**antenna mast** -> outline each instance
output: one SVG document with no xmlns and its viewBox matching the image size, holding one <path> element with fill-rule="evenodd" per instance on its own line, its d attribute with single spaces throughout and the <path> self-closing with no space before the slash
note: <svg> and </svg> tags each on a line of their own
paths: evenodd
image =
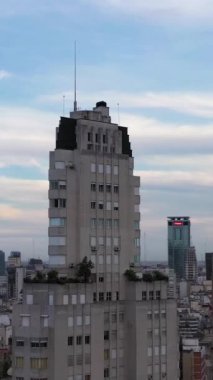
<svg viewBox="0 0 213 380">
<path fill-rule="evenodd" d="M 76 40 L 74 43 L 74 111 L 77 111 L 77 106 L 76 91 Z"/>
</svg>

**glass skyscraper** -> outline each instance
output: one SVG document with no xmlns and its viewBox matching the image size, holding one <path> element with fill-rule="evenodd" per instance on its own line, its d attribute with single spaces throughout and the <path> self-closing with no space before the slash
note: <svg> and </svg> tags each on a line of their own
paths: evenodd
<svg viewBox="0 0 213 380">
<path fill-rule="evenodd" d="M 168 260 L 169 268 L 174 269 L 178 280 L 186 277 L 185 269 L 186 267 L 186 262 L 189 248 L 190 248 L 190 217 L 168 217 Z"/>
</svg>

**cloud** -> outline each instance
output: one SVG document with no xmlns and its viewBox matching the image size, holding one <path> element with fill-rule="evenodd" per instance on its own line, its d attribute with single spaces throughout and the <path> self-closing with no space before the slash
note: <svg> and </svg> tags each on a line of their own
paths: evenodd
<svg viewBox="0 0 213 380">
<path fill-rule="evenodd" d="M 202 117 L 203 118 L 213 118 L 213 93 L 191 92 L 176 92 L 172 91 L 168 92 L 155 92 L 133 93 L 135 94 L 113 91 L 97 91 L 94 95 L 94 93 L 87 94 L 85 91 L 80 98 L 81 103 L 88 104 L 93 107 L 97 100 L 98 99 L 107 99 L 109 104 L 116 106 L 119 101 L 121 110 L 127 108 L 143 110 L 144 109 L 162 109 L 174 111 L 183 114 Z M 73 94 L 69 91 L 65 91 L 64 93 L 48 94 L 41 95 L 36 99 L 38 103 L 47 104 L 57 104 L 62 100 L 63 96 L 68 99 L 72 98 Z"/>
<path fill-rule="evenodd" d="M 171 21 L 175 19 L 184 22 L 184 20 L 189 20 L 193 22 L 200 20 L 205 21 L 209 20 L 213 18 L 213 4 L 211 0 L 187 0 L 189 1 L 181 0 L 148 0 L 106 0 L 105 2 L 101 2 L 97 0 L 91 0 L 97 6 L 102 7 L 109 12 L 110 10 L 112 11 L 119 12 L 119 15 L 125 13 L 129 15 L 133 14 L 137 16 L 141 16 L 143 18 L 149 18 L 153 19 L 157 21 L 164 20 Z M 90 0 L 86 1 L 90 3 Z"/>
<path fill-rule="evenodd" d="M 10 106 L 12 107 L 0 107 L 1 120 L 0 141 L 0 148 L 1 152 L 0 163 L 1 168 L 13 165 L 27 167 L 41 168 L 40 169 L 42 173 L 44 169 L 47 171 L 48 151 L 54 149 L 55 128 L 58 123 L 58 116 L 50 113 L 28 108 L 21 108 Z"/>
<path fill-rule="evenodd" d="M 0 80 L 5 79 L 6 79 L 12 76 L 13 75 L 9 72 L 4 70 L 0 70 Z"/>
</svg>

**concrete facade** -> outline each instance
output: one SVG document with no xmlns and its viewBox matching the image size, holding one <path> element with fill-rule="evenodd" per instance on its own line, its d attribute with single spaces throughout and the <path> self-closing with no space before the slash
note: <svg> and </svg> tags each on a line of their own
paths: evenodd
<svg viewBox="0 0 213 380">
<path fill-rule="evenodd" d="M 62 118 L 56 132 L 56 150 L 50 153 L 49 188 L 49 250 L 50 266 L 58 271 L 60 277 L 70 277 L 76 265 L 80 263 L 85 256 L 94 264 L 90 283 L 69 283 L 61 284 L 39 283 L 25 284 L 23 291 L 23 302 L 13 308 L 13 380 L 39 379 L 46 380 L 140 380 L 179 379 L 178 362 L 179 358 L 176 307 L 176 300 L 172 298 L 168 299 L 168 281 L 145 282 L 141 280 L 130 282 L 124 275 L 125 271 L 140 261 L 140 197 L 139 193 L 140 179 L 133 174 L 134 164 L 127 129 L 111 122 L 108 108 L 105 102 L 99 102 L 92 111 L 78 111 L 70 113 L 70 118 Z"/>
</svg>

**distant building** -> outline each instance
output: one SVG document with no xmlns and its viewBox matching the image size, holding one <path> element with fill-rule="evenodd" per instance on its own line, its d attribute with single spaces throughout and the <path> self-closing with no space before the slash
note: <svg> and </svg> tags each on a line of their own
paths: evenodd
<svg viewBox="0 0 213 380">
<path fill-rule="evenodd" d="M 199 343 L 198 339 L 183 339 L 182 344 L 182 380 L 206 380 L 207 378 L 207 372 L 205 360 L 205 353 L 206 355 L 205 347 L 200 346 Z"/>
<path fill-rule="evenodd" d="M 197 263 L 196 252 L 195 247 L 190 247 L 187 254 L 186 263 L 186 279 L 191 282 L 193 282 L 193 283 L 197 281 L 198 271 Z"/>
<path fill-rule="evenodd" d="M 205 253 L 205 257 L 206 269 L 206 280 L 212 280 L 213 276 L 212 277 L 213 267 L 213 252 L 207 252 L 209 253 Z"/>
<path fill-rule="evenodd" d="M 10 256 L 9 255 L 7 265 L 9 266 L 20 267 L 21 265 L 21 252 L 17 251 L 11 251 Z"/>
<path fill-rule="evenodd" d="M 0 276 L 4 276 L 5 274 L 5 252 L 0 250 Z"/>
<path fill-rule="evenodd" d="M 186 278 L 186 264 L 187 256 L 190 246 L 190 217 L 168 217 L 168 260 L 169 268 L 174 269 L 178 281 L 181 279 Z"/>
</svg>

